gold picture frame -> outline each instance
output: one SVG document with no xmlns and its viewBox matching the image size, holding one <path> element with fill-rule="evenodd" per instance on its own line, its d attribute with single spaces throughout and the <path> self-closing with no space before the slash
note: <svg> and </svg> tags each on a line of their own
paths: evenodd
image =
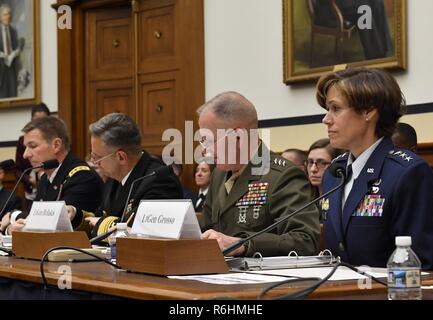
<svg viewBox="0 0 433 320">
<path fill-rule="evenodd" d="M 288 85 L 308 81 L 316 80 L 324 74 L 345 68 L 363 66 L 373 68 L 388 68 L 405 70 L 407 66 L 407 53 L 406 34 L 407 30 L 406 15 L 406 0 L 371 0 L 371 7 L 357 7 L 358 11 L 353 11 L 356 0 L 349 1 L 343 0 L 283 0 L 283 24 L 284 82 Z M 349 3 L 353 4 L 351 8 L 342 8 Z M 369 1 L 362 0 L 363 5 Z M 380 45 L 374 45 L 375 41 Z"/>
<path fill-rule="evenodd" d="M 40 4 L 40 0 L 0 0 L 0 108 L 8 108 L 32 105 L 40 102 Z"/>
</svg>

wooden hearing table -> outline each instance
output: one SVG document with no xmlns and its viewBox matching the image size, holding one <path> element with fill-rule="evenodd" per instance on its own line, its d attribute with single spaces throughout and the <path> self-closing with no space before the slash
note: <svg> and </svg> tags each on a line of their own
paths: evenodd
<svg viewBox="0 0 433 320">
<path fill-rule="evenodd" d="M 46 277 L 49 284 L 56 286 L 62 274 L 59 267 L 67 265 L 72 269 L 72 289 L 79 291 L 89 292 L 122 298 L 141 299 L 185 299 L 189 300 L 202 299 L 223 299 L 227 298 L 238 299 L 255 299 L 260 292 L 270 284 L 230 285 L 221 285 L 209 284 L 196 281 L 169 279 L 165 277 L 126 272 L 122 270 L 117 270 L 110 266 L 101 262 L 50 263 L 46 262 L 44 268 Z M 309 297 L 315 299 L 386 299 L 386 287 L 373 282 L 371 289 L 365 290 L 358 289 L 357 281 L 332 281 L 324 284 Z M 39 261 L 22 259 L 11 257 L 0 257 L 0 278 L 18 280 L 40 286 L 42 282 Z M 299 284 L 274 290 L 266 297 L 275 297 L 302 288 Z M 423 285 L 433 285 L 433 273 L 423 278 Z M 423 290 L 423 299 L 433 299 L 432 290 Z"/>
</svg>

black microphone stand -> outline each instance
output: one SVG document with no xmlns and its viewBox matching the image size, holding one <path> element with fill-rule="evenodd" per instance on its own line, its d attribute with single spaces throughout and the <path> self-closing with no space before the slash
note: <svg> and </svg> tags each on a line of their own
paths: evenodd
<svg viewBox="0 0 433 320">
<path fill-rule="evenodd" d="M 281 219 L 275 222 L 264 229 L 260 231 L 245 238 L 239 240 L 223 250 L 223 255 L 226 256 L 226 255 L 240 247 L 247 242 L 256 237 L 273 229 L 283 222 L 287 220 L 295 215 L 299 212 L 312 205 L 316 202 L 322 199 L 330 194 L 334 192 L 344 185 L 345 181 L 345 174 L 344 170 L 336 169 L 336 175 L 340 176 L 341 180 L 339 185 L 310 202 Z"/>
</svg>

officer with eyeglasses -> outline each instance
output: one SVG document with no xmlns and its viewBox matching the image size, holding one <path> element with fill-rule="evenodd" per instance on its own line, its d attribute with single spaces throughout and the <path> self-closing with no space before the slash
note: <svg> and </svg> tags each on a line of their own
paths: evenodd
<svg viewBox="0 0 433 320">
<path fill-rule="evenodd" d="M 315 191 L 315 198 L 323 194 L 322 182 L 323 176 L 326 170 L 331 163 L 333 159 L 343 153 L 343 150 L 333 148 L 330 144 L 330 139 L 321 139 L 316 141 L 311 145 L 307 154 L 308 156 L 307 160 L 305 161 L 305 165 L 307 172 L 309 180 Z M 326 218 L 326 211 L 321 208 L 326 208 L 327 204 L 323 199 L 317 204 L 320 214 L 320 221 L 323 222 Z"/>
<path fill-rule="evenodd" d="M 214 170 L 204 206 L 201 223 L 204 239 L 216 239 L 222 250 L 237 241 L 261 230 L 312 200 L 312 190 L 304 171 L 293 163 L 270 151 L 257 135 L 258 122 L 256 109 L 253 104 L 237 92 L 226 92 L 215 97 L 198 109 L 200 134 L 206 138 L 201 141 L 205 154 L 213 160 L 216 166 Z M 235 256 L 250 256 L 259 251 L 264 256 L 273 256 L 286 255 L 295 250 L 300 255 L 313 255 L 318 253 L 320 233 L 319 216 L 317 208 L 312 205 L 306 209 L 271 231 L 262 234 L 229 254 Z"/>
</svg>

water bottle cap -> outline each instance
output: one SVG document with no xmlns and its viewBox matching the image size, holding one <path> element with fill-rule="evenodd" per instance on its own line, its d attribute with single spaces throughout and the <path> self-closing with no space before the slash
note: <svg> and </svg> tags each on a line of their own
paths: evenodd
<svg viewBox="0 0 433 320">
<path fill-rule="evenodd" d="M 398 236 L 395 238 L 395 242 L 396 246 L 411 246 L 411 237 L 409 236 Z"/>
<path fill-rule="evenodd" d="M 127 223 L 118 223 L 116 224 L 117 230 L 126 230 L 127 228 Z"/>
</svg>

